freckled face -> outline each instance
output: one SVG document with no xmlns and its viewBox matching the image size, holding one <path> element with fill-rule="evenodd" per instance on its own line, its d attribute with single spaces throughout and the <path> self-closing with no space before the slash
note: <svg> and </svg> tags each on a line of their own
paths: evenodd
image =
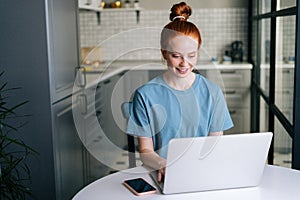
<svg viewBox="0 0 300 200">
<path fill-rule="evenodd" d="M 170 39 L 169 40 L 168 45 L 168 49 L 166 50 L 162 50 L 162 54 L 164 58 L 167 62 L 168 68 L 168 72 L 178 77 L 187 77 L 192 71 L 194 66 L 196 65 L 198 57 L 198 42 L 194 39 L 192 37 L 186 36 L 177 36 Z"/>
</svg>

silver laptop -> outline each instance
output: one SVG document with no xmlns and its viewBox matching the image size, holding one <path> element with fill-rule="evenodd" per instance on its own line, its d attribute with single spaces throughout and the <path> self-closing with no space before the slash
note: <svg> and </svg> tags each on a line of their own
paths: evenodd
<svg viewBox="0 0 300 200">
<path fill-rule="evenodd" d="M 258 185 L 262 176 L 273 134 L 270 132 L 262 133 L 250 133 L 216 136 L 189 138 L 177 138 L 171 140 L 168 147 L 166 173 L 164 178 L 164 182 L 159 184 L 157 181 L 157 172 L 151 172 L 150 174 L 163 194 L 167 194 L 204 191 L 226 189 L 249 187 Z"/>
</svg>

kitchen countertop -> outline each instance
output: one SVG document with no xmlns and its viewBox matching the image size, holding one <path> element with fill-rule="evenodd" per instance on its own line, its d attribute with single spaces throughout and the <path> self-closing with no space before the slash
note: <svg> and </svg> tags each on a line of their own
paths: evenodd
<svg viewBox="0 0 300 200">
<path fill-rule="evenodd" d="M 125 70 L 131 69 L 132 70 L 162 70 L 166 69 L 166 67 L 162 60 L 138 60 L 136 61 L 126 61 L 106 62 L 102 63 L 99 67 L 86 66 L 86 69 L 88 73 L 101 73 L 106 70 L 110 68 L 122 68 Z M 207 70 L 208 69 L 252 69 L 252 65 L 250 64 L 245 62 L 235 63 L 224 64 L 220 63 L 215 64 L 211 62 L 208 61 L 204 62 L 205 61 L 198 63 L 196 68 L 200 70 L 203 69 Z"/>
<path fill-rule="evenodd" d="M 141 60 L 139 61 L 125 61 L 107 62 L 103 63 L 98 67 L 85 66 L 86 72 L 86 88 L 98 84 L 98 83 L 107 79 L 117 74 L 130 70 L 165 70 L 166 66 L 163 61 L 155 60 Z M 197 65 L 196 69 L 201 70 L 214 70 L 235 69 L 252 69 L 252 65 L 244 62 L 242 63 L 219 64 L 216 64 L 206 61 L 208 62 L 201 62 Z"/>
<path fill-rule="evenodd" d="M 294 69 L 295 67 L 295 63 L 276 63 L 275 68 L 278 69 Z M 261 64 L 260 67 L 262 69 L 270 69 L 270 64 Z"/>
</svg>

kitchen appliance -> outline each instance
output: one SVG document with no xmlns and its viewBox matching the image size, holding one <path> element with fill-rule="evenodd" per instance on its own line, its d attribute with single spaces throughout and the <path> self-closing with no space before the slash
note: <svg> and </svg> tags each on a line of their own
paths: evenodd
<svg viewBox="0 0 300 200">
<path fill-rule="evenodd" d="M 233 43 L 232 41 L 231 48 L 231 54 L 232 62 L 242 62 L 243 60 L 243 42 L 241 41 L 234 41 Z"/>
</svg>

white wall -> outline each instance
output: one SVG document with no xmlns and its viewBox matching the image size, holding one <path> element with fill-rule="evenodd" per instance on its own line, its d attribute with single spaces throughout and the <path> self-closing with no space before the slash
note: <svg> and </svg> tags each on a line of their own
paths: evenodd
<svg viewBox="0 0 300 200">
<path fill-rule="evenodd" d="M 146 48 L 122 53 L 122 60 L 157 60 L 162 58 L 159 49 L 159 36 L 148 29 L 143 32 L 142 28 L 149 27 L 156 29 L 160 32 L 163 26 L 169 22 L 169 9 L 159 9 L 155 10 L 145 9 L 140 12 L 140 22 L 136 22 L 136 12 L 105 12 L 101 13 L 101 24 L 97 24 L 97 17 L 94 12 L 80 11 L 80 38 L 82 47 L 93 47 L 101 44 L 102 53 L 100 60 L 110 60 L 117 56 L 116 52 L 129 47 L 134 50 L 134 45 L 139 43 Z M 201 60 L 209 60 L 213 57 L 222 57 L 225 51 L 230 49 L 230 45 L 233 41 L 238 40 L 242 41 L 244 45 L 244 55 L 246 61 L 247 51 L 248 23 L 248 10 L 245 8 L 197 8 L 189 20 L 198 26 L 202 35 L 203 43 L 201 49 L 206 52 L 200 53 Z M 156 50 L 150 51 L 148 47 L 157 47 Z"/>
<path fill-rule="evenodd" d="M 189 4 L 191 7 L 195 9 L 200 8 L 248 8 L 248 0 L 186 0 L 185 2 Z M 180 0 L 140 0 L 140 6 L 146 9 L 155 9 L 153 10 L 160 9 L 170 9 L 172 5 L 176 3 L 181 2 Z"/>
</svg>

